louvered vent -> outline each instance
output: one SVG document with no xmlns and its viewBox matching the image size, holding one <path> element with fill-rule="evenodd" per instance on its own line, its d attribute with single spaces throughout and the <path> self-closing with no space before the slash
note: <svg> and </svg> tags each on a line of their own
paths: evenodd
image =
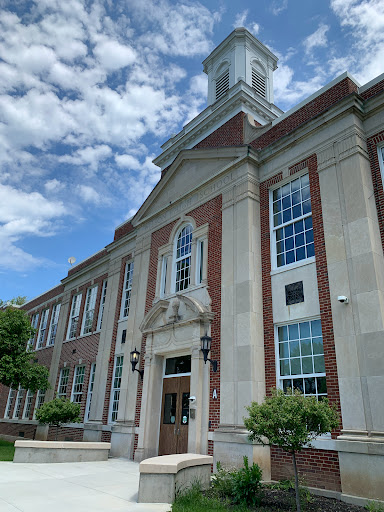
<svg viewBox="0 0 384 512">
<path fill-rule="evenodd" d="M 216 82 L 216 100 L 218 100 L 225 95 L 229 88 L 229 70 L 227 70 Z"/>
<path fill-rule="evenodd" d="M 252 71 L 252 86 L 256 91 L 260 95 L 265 98 L 266 96 L 266 78 L 257 73 L 253 68 Z"/>
</svg>

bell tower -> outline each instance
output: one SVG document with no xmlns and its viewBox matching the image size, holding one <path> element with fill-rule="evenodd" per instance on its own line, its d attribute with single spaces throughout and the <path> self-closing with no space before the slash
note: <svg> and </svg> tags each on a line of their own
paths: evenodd
<svg viewBox="0 0 384 512">
<path fill-rule="evenodd" d="M 226 97 L 230 97 L 228 93 L 238 82 L 243 81 L 251 87 L 255 94 L 255 99 L 261 99 L 273 104 L 273 72 L 277 67 L 277 57 L 245 28 L 236 28 L 203 62 L 204 71 L 208 76 L 208 106 L 212 105 Z"/>
</svg>

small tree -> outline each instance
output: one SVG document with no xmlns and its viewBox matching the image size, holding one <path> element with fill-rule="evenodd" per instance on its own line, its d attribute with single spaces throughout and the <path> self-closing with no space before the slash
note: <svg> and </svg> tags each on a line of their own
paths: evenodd
<svg viewBox="0 0 384 512">
<path fill-rule="evenodd" d="M 36 412 L 36 419 L 42 424 L 48 424 L 51 426 L 56 426 L 56 431 L 55 440 L 57 440 L 59 427 L 67 423 L 81 423 L 80 412 L 80 404 L 73 403 L 69 399 L 61 398 L 56 398 L 49 402 L 44 403 Z"/>
<path fill-rule="evenodd" d="M 249 418 L 244 419 L 245 426 L 251 433 L 249 438 L 267 445 L 266 438 L 271 445 L 275 445 L 292 454 L 295 482 L 297 512 L 300 512 L 299 486 L 296 459 L 296 453 L 306 447 L 310 447 L 313 440 L 320 435 L 327 433 L 339 426 L 339 416 L 335 405 L 330 405 L 327 398 L 319 401 L 314 397 L 306 397 L 297 390 L 286 396 L 282 390 L 272 389 L 272 396 L 266 397 L 262 405 L 254 402 L 248 407 Z"/>
<path fill-rule="evenodd" d="M 49 371 L 46 367 L 38 364 L 33 361 L 35 356 L 34 352 L 26 350 L 26 346 L 29 339 L 34 335 L 35 331 L 31 326 L 29 317 L 25 311 L 10 306 L 0 310 L 0 383 L 6 386 L 15 388 L 20 384 L 22 388 L 29 389 L 34 392 L 38 389 L 45 390 L 49 387 L 48 379 Z"/>
</svg>

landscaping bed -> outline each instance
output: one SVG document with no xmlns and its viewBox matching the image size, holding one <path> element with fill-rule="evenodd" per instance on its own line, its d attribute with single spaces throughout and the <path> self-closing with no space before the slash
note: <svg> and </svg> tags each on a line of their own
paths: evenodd
<svg viewBox="0 0 384 512">
<path fill-rule="evenodd" d="M 14 447 L 14 443 L 12 442 L 5 441 L 0 439 L 0 461 L 12 461 L 14 457 L 15 448 Z"/>
<path fill-rule="evenodd" d="M 196 486 L 184 494 L 178 496 L 175 502 L 172 506 L 172 512 L 246 512 L 250 511 L 255 512 L 287 512 L 296 510 L 295 497 L 295 493 L 294 489 L 272 488 L 268 486 L 262 486 L 261 491 L 262 497 L 259 505 L 253 506 L 248 506 L 244 504 L 235 504 L 228 498 L 218 497 L 216 493 L 211 488 L 207 491 L 202 491 Z M 350 504 L 334 499 L 312 495 L 305 491 L 305 496 L 302 496 L 302 512 L 367 512 L 367 510 L 374 512 L 384 510 L 379 508 L 362 507 Z"/>
</svg>

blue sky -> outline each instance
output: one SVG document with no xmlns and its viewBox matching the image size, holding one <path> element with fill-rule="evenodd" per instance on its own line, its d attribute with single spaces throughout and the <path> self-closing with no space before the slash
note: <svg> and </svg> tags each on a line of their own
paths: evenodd
<svg viewBox="0 0 384 512">
<path fill-rule="evenodd" d="M 68 271 L 68 257 L 75 256 L 78 263 L 112 241 L 115 226 L 134 214 L 159 179 L 159 171 L 151 162 L 160 152 L 160 145 L 205 107 L 207 85 L 201 62 L 236 26 L 245 26 L 279 57 L 279 69 L 274 73 L 275 104 L 286 111 L 344 71 L 349 70 L 362 85 L 384 71 L 384 0 L 240 0 L 236 1 L 106 0 L 87 1 L 75 0 L 0 0 L 0 296 L 4 300 L 21 294 L 31 298 L 58 284 Z"/>
</svg>

